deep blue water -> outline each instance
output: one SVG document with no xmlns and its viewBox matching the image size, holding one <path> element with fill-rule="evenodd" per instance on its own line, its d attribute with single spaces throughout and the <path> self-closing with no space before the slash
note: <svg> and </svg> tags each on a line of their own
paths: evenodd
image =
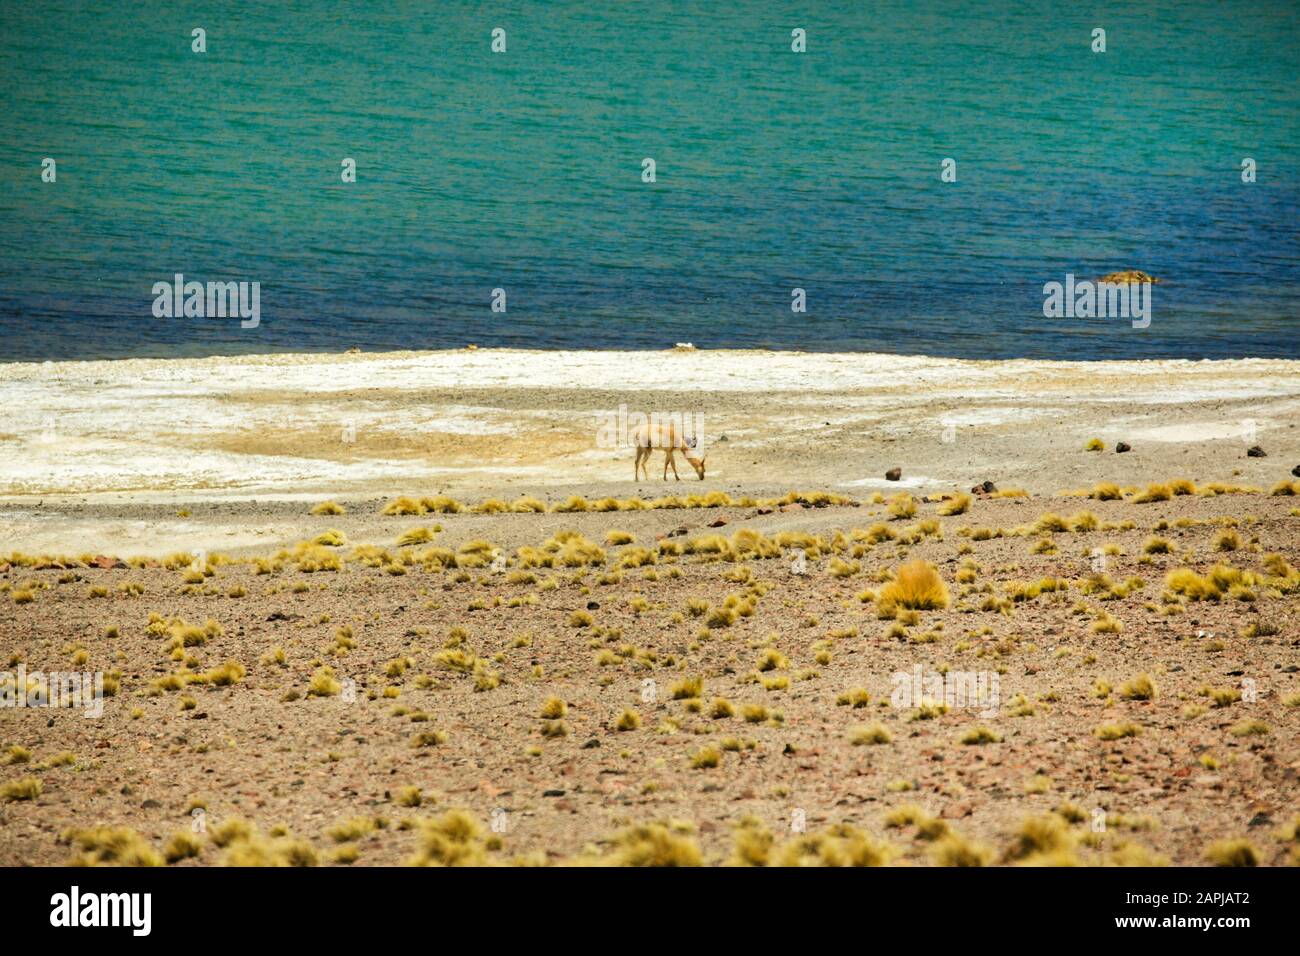
<svg viewBox="0 0 1300 956">
<path fill-rule="evenodd" d="M 479 4 L 398 2 L 372 5 L 303 0 L 273 4 L 4 2 L 0 6 L 0 360 L 482 346 L 658 348 L 686 339 L 697 345 L 1043 358 L 1300 356 L 1300 14 L 1293 3 L 757 2 Z M 1161 276 L 1148 330 L 1118 319 L 1044 319 L 1042 285 L 1071 273 L 1086 279 L 1126 267 Z M 151 286 L 180 272 L 193 279 L 260 281 L 262 323 L 244 331 L 236 319 L 154 318 Z M 208 53 L 190 52 L 192 28 L 206 28 Z M 807 289 L 808 313 L 790 312 L 794 286 Z M 358 182 L 340 181 L 342 158 L 357 159 Z M 641 182 L 642 157 L 657 160 L 657 183 Z M 43 157 L 57 159 L 57 183 L 41 182 Z M 506 29 L 507 52 L 490 51 L 491 29 Z M 1241 182 L 1242 158 L 1257 160 L 1258 181 Z M 790 51 L 794 27 L 807 30 L 807 53 Z M 1093 27 L 1107 30 L 1107 52 L 1090 50 Z M 957 182 L 940 181 L 943 158 L 957 160 Z M 507 312 L 489 309 L 495 287 L 506 289 Z"/>
</svg>

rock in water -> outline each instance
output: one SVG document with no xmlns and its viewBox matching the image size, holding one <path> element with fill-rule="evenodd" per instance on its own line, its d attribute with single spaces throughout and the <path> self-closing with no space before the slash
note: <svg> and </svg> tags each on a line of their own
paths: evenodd
<svg viewBox="0 0 1300 956">
<path fill-rule="evenodd" d="M 901 468 L 896 468 L 889 469 L 885 474 L 886 481 L 899 481 L 902 475 Z"/>
<path fill-rule="evenodd" d="M 1097 282 L 1115 284 L 1150 283 L 1158 283 L 1163 281 L 1140 270 L 1123 270 L 1110 273 L 1100 278 Z"/>
<path fill-rule="evenodd" d="M 1256 445 L 1249 448 L 1247 452 L 1248 457 L 1260 458 L 1268 456 L 1260 446 Z"/>
</svg>

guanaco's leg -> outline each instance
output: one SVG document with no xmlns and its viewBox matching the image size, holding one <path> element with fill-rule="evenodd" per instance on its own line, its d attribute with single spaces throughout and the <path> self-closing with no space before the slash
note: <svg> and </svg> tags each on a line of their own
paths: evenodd
<svg viewBox="0 0 1300 956">
<path fill-rule="evenodd" d="M 681 480 L 676 467 L 675 460 L 672 450 L 669 450 L 669 460 L 671 463 L 674 476 L 677 481 Z"/>
</svg>

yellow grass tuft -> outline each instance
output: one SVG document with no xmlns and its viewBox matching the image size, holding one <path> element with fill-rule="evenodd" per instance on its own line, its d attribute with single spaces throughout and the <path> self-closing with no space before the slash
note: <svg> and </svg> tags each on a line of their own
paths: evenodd
<svg viewBox="0 0 1300 956">
<path fill-rule="evenodd" d="M 918 506 L 914 498 L 910 493 L 902 492 L 891 498 L 888 507 L 888 511 L 892 518 L 896 520 L 910 519 L 916 515 Z"/>
<path fill-rule="evenodd" d="M 942 504 L 938 510 L 940 515 L 947 516 L 955 516 L 965 513 L 969 508 L 972 502 L 971 495 L 964 493 L 958 493 Z"/>
<path fill-rule="evenodd" d="M 856 727 L 849 734 L 850 743 L 855 746 L 872 745 L 884 745 L 892 742 L 892 736 L 884 725 L 878 722 L 873 724 Z"/>
<path fill-rule="evenodd" d="M 418 515 L 423 513 L 420 503 L 408 497 L 399 497 L 385 506 L 380 513 L 387 516 L 400 515 Z"/>
<path fill-rule="evenodd" d="M 43 790 L 43 785 L 39 779 L 32 777 L 26 777 L 7 782 L 0 786 L 0 801 L 7 802 L 27 801 L 34 800 L 40 796 Z"/>
<path fill-rule="evenodd" d="M 127 827 L 98 827 L 85 829 L 74 829 L 63 833 L 64 840 L 76 846 L 82 853 L 72 862 L 78 865 L 109 865 L 135 867 L 140 866 L 162 866 L 166 863 L 164 856 L 134 830 Z"/>
<path fill-rule="evenodd" d="M 1260 864 L 1260 853 L 1249 840 L 1242 838 L 1217 841 L 1209 846 L 1205 852 L 1205 858 L 1213 865 L 1219 867 L 1254 867 Z"/>
<path fill-rule="evenodd" d="M 1129 700 L 1153 700 L 1157 695 L 1158 690 L 1155 683 L 1148 674 L 1142 673 L 1121 685 L 1119 692 L 1120 697 Z"/>
<path fill-rule="evenodd" d="M 947 588 L 934 565 L 919 559 L 901 565 L 897 570 L 894 579 L 885 584 L 876 595 L 877 606 L 894 606 L 916 610 L 936 610 L 948 607 L 950 600 Z"/>
<path fill-rule="evenodd" d="M 1116 724 L 1108 724 L 1100 726 L 1094 731 L 1095 736 L 1104 741 L 1110 741 L 1139 736 L 1140 730 L 1136 725 L 1130 722 Z"/>
<path fill-rule="evenodd" d="M 1002 738 L 988 727 L 979 726 L 970 729 L 963 733 L 959 741 L 965 745 L 980 745 L 1000 742 Z"/>
<path fill-rule="evenodd" d="M 1173 495 L 1172 489 L 1166 484 L 1149 484 L 1146 490 L 1138 495 L 1133 500 L 1137 503 L 1148 503 L 1164 501 L 1168 501 Z"/>
<path fill-rule="evenodd" d="M 1123 496 L 1121 489 L 1115 483 L 1109 482 L 1100 482 L 1094 486 L 1088 494 L 1089 498 L 1102 501 L 1109 500 L 1121 500 Z"/>
</svg>

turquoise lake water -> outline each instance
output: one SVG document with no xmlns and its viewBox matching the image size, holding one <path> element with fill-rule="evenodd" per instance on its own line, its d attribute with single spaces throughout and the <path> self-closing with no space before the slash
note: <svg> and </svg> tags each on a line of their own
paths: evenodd
<svg viewBox="0 0 1300 956">
<path fill-rule="evenodd" d="M 556 348 L 764 347 L 966 356 L 1068 358 L 1300 356 L 1300 6 L 1290 3 L 654 2 L 444 3 L 95 3 L 0 4 L 0 360 L 505 345 Z M 1118 319 L 1045 319 L 1043 283 L 1131 268 L 1158 275 L 1149 329 Z M 261 325 L 251 330 L 228 318 L 154 318 L 152 285 L 180 272 L 188 279 L 260 281 Z M 807 313 L 790 311 L 792 288 L 806 289 Z M 190 51 L 194 27 L 207 30 L 207 53 Z M 340 181 L 343 158 L 356 159 L 357 182 Z M 791 52 L 792 29 L 806 29 L 807 52 Z M 491 52 L 492 28 L 506 30 L 506 53 Z M 1241 182 L 1244 157 L 1257 161 L 1257 182 Z M 43 158 L 56 159 L 57 182 L 42 182 Z M 943 159 L 956 160 L 956 183 L 940 180 Z M 656 183 L 641 181 L 644 157 L 656 160 Z M 506 312 L 492 312 L 492 289 L 506 290 Z M 1091 50 L 1095 27 L 1106 29 L 1106 53 Z"/>
</svg>

